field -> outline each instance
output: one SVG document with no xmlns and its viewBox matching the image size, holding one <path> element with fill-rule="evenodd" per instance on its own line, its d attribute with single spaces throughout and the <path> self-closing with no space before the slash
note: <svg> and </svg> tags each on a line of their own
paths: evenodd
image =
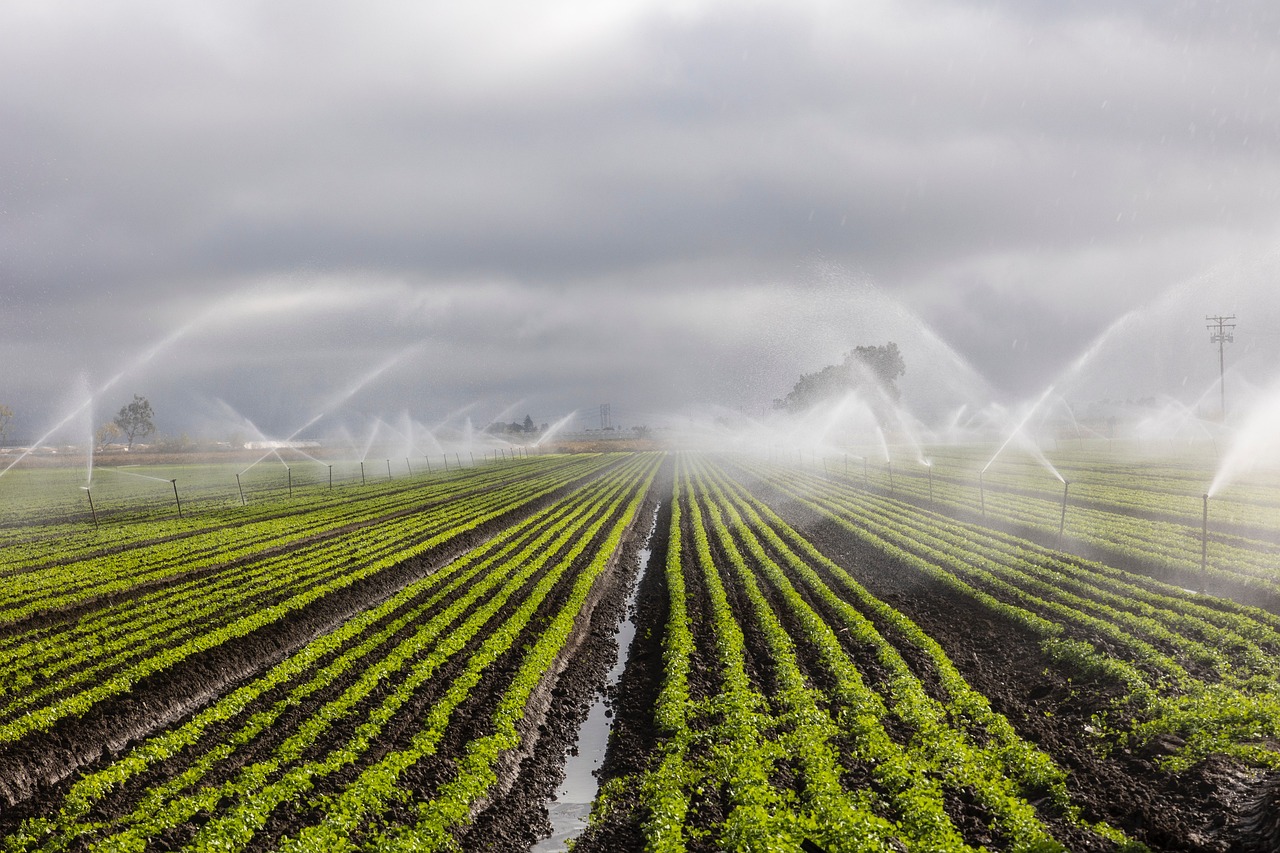
<svg viewBox="0 0 1280 853">
<path fill-rule="evenodd" d="M 574 850 L 966 850 L 1275 850 L 1280 842 L 1280 615 L 1280 484 L 1253 477 L 1204 500 L 1212 457 L 1129 458 L 1102 446 L 1051 454 L 1060 479 L 1036 459 L 1004 459 L 977 478 L 989 449 L 934 449 L 931 467 L 838 454 L 591 453 L 468 460 L 416 470 L 410 459 L 343 468 L 256 468 L 237 484 L 233 465 L 151 466 L 95 478 L 91 513 L 82 469 L 18 470 L 0 482 L 0 846 L 6 850 L 525 850 L 548 830 L 546 803 L 613 653 L 612 636 L 634 582 L 636 632 L 621 682 L 609 695 L 613 727 L 591 824 Z"/>
</svg>

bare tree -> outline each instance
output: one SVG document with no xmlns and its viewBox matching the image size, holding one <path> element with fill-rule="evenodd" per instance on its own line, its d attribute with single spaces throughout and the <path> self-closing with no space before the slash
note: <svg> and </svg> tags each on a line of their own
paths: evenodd
<svg viewBox="0 0 1280 853">
<path fill-rule="evenodd" d="M 119 426 L 113 421 L 102 424 L 95 432 L 95 439 L 96 449 L 100 451 L 104 450 L 108 444 L 116 442 L 121 436 L 121 431 Z"/>
</svg>

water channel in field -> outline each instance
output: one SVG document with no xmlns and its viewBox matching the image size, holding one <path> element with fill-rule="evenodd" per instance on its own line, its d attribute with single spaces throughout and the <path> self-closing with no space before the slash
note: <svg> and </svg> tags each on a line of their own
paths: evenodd
<svg viewBox="0 0 1280 853">
<path fill-rule="evenodd" d="M 607 698 L 617 687 L 630 656 L 630 648 L 636 632 L 635 607 L 639 591 L 651 566 L 651 545 L 661 504 L 655 510 L 646 543 L 638 552 L 639 568 L 628 595 L 624 617 L 620 620 L 615 634 L 617 658 L 579 731 L 577 740 L 566 760 L 563 780 L 547 806 L 552 827 L 552 834 L 534 846 L 531 853 L 562 853 L 567 850 L 569 842 L 578 837 L 585 828 L 591 807 L 599 788 L 599 781 L 595 775 L 603 761 L 612 725 L 612 713 L 608 706 Z"/>
</svg>

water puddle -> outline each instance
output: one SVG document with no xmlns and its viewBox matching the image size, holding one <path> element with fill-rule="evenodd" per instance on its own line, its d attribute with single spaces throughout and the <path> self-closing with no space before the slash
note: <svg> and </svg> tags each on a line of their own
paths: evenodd
<svg viewBox="0 0 1280 853">
<path fill-rule="evenodd" d="M 564 780 L 547 805 L 552 826 L 552 835 L 535 845 L 530 853 L 565 853 L 569 843 L 585 829 L 592 804 L 599 787 L 595 772 L 602 763 L 611 729 L 611 717 L 602 692 L 596 699 L 579 731 L 575 747 L 566 759 Z M 641 585 L 650 566 L 651 550 L 649 546 L 655 529 L 658 508 L 654 508 L 654 517 L 646 543 L 638 552 L 639 569 L 628 595 L 625 616 L 621 619 L 615 635 L 618 653 L 615 663 L 607 676 L 607 686 L 611 689 L 617 685 L 625 668 L 637 626 L 631 617 Z"/>
</svg>

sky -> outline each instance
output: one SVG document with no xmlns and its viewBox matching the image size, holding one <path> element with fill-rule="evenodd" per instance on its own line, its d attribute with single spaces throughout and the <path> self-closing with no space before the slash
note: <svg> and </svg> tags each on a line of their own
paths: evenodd
<svg viewBox="0 0 1280 853">
<path fill-rule="evenodd" d="M 1221 2 L 969 0 L 549 2 L 61 2 L 14 0 L 0 6 L 0 401 L 15 411 L 9 439 L 90 432 L 138 393 L 151 399 L 161 431 L 291 433 L 308 423 L 356 432 L 372 418 L 408 417 L 429 424 L 576 417 L 576 427 L 600 426 L 599 404 L 609 402 L 613 424 L 662 426 L 720 411 L 763 419 L 801 374 L 835 362 L 852 347 L 896 341 L 905 353 L 904 402 L 923 420 L 982 399 L 1013 406 L 1058 386 L 1080 399 L 1159 397 L 1207 406 L 1220 367 L 1203 318 L 1236 314 L 1227 360 L 1232 396 L 1273 388 L 1280 359 L 1280 261 L 1280 7 L 1269 0 Z"/>
</svg>

